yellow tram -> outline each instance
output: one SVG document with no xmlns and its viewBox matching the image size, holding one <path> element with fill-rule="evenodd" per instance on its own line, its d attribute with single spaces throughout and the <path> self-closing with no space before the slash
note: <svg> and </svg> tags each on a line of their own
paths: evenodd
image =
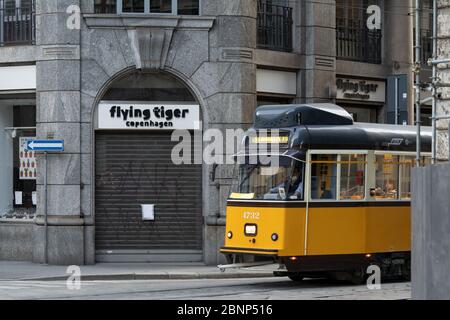
<svg viewBox="0 0 450 320">
<path fill-rule="evenodd" d="M 331 104 L 265 106 L 257 109 L 254 126 L 246 133 L 243 149 L 238 155 L 237 173 L 227 205 L 227 216 L 224 247 L 220 250 L 232 262 L 272 258 L 285 265 L 286 271 L 277 273 L 297 280 L 318 275 L 326 275 L 361 283 L 369 265 L 377 264 L 385 274 L 400 275 L 408 279 L 410 272 L 411 228 L 411 168 L 415 166 L 416 156 L 416 127 L 361 123 L 355 123 L 351 115 L 339 106 Z M 255 146 L 263 142 L 277 144 L 279 148 L 277 154 L 269 152 L 265 154 L 278 160 L 265 165 L 259 158 L 264 154 L 254 154 Z M 422 164 L 430 161 L 431 130 L 423 127 L 421 141 L 423 153 L 421 157 Z"/>
</svg>

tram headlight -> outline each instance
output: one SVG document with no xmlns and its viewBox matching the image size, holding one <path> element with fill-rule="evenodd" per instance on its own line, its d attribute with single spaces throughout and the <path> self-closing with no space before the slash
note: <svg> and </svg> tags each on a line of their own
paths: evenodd
<svg viewBox="0 0 450 320">
<path fill-rule="evenodd" d="M 227 238 L 230 239 L 232 239 L 233 235 L 233 234 L 230 230 L 227 234 Z"/>
<path fill-rule="evenodd" d="M 257 234 L 257 225 L 255 224 L 247 224 L 246 223 L 244 232 L 246 236 L 251 237 L 255 237 Z"/>
<path fill-rule="evenodd" d="M 271 237 L 272 241 L 276 242 L 279 238 L 278 234 L 277 233 L 273 233 Z"/>
</svg>

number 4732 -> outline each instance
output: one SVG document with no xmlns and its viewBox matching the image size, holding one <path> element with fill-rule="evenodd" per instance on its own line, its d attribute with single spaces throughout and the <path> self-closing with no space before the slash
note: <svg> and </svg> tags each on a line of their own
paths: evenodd
<svg viewBox="0 0 450 320">
<path fill-rule="evenodd" d="M 243 218 L 247 220 L 259 220 L 260 218 L 260 213 L 258 212 L 244 212 L 243 214 Z"/>
</svg>

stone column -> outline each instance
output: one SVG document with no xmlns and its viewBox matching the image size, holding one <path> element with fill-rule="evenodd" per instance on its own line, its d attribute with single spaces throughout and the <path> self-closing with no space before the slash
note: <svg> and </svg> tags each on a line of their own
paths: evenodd
<svg viewBox="0 0 450 320">
<path fill-rule="evenodd" d="M 240 128 L 246 129 L 251 126 L 256 104 L 256 66 L 254 62 L 254 51 L 256 47 L 256 18 L 257 0 L 229 0 L 225 1 L 205 0 L 203 4 L 203 15 L 216 16 L 215 24 L 210 33 L 210 53 L 209 62 L 205 62 L 193 75 L 191 79 L 199 88 L 203 88 L 202 92 L 208 107 L 209 123 L 204 125 L 204 129 L 212 128 L 221 130 L 225 137 L 225 130 Z M 216 166 L 208 166 L 208 177 L 204 177 L 209 185 L 209 198 L 204 203 L 206 207 L 205 260 L 207 264 L 214 264 L 224 258 L 218 251 L 219 247 L 223 245 L 224 240 L 226 201 L 229 195 L 233 170 L 233 165 L 220 165 Z"/>
<path fill-rule="evenodd" d="M 48 173 L 45 172 L 44 156 L 38 156 L 39 172 L 37 182 L 38 195 L 37 220 L 34 230 L 34 246 L 33 258 L 34 262 L 43 263 L 45 255 L 44 245 L 45 237 L 44 216 L 45 212 L 44 197 L 44 173 L 48 178 L 47 206 L 48 222 L 48 263 L 60 265 L 84 264 L 84 240 L 83 229 L 84 222 L 80 207 L 81 179 L 80 165 L 81 161 L 80 148 L 80 30 L 69 28 L 67 22 L 71 14 L 66 13 L 69 6 L 79 6 L 80 0 L 37 0 L 36 8 L 37 42 L 37 92 L 36 96 L 37 108 L 37 139 L 61 139 L 65 141 L 65 151 L 61 154 L 48 154 Z"/>
<path fill-rule="evenodd" d="M 437 59 L 446 59 L 450 58 L 450 3 L 446 0 L 438 0 L 438 55 Z M 437 157 L 438 161 L 448 161 L 449 155 L 449 138 L 448 136 L 449 120 L 441 120 L 437 122 Z M 450 99 L 450 88 L 442 88 L 437 91 L 442 93 L 443 100 L 437 102 L 437 116 L 450 116 Z M 439 69 L 437 75 L 443 83 L 450 84 L 450 63 L 445 68 Z"/>
<path fill-rule="evenodd" d="M 450 259 L 449 255 L 450 247 L 450 237 L 448 231 L 450 227 L 450 200 L 448 196 L 450 192 L 450 164 L 445 164 L 413 169 L 412 190 L 413 194 L 412 209 L 412 229 L 413 233 L 412 252 L 412 298 L 417 300 L 432 299 L 450 299 Z"/>
<path fill-rule="evenodd" d="M 329 102 L 334 96 L 336 77 L 335 73 L 336 65 L 336 14 L 335 1 L 330 0 L 318 2 L 301 1 L 300 9 L 301 18 L 300 25 L 296 30 L 296 37 L 301 36 L 300 49 L 302 54 L 305 55 L 305 68 L 302 72 L 300 84 L 301 85 L 302 99 L 305 103 L 324 102 Z"/>
</svg>

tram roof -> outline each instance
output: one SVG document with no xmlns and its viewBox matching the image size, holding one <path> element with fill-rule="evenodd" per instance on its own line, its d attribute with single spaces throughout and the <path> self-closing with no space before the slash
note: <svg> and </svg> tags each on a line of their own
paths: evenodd
<svg viewBox="0 0 450 320">
<path fill-rule="evenodd" d="M 355 123 L 351 125 L 341 126 L 305 126 L 296 128 L 291 141 L 291 148 L 323 149 L 374 150 L 384 150 L 412 152 L 416 151 L 416 144 L 417 130 L 415 126 L 408 126 L 377 124 L 363 123 Z M 423 127 L 421 133 L 422 152 L 431 152 L 431 128 L 427 127 Z"/>
<path fill-rule="evenodd" d="M 378 150 L 404 151 L 411 152 L 416 151 L 417 128 L 415 126 L 361 123 L 353 122 L 352 116 L 341 107 L 333 104 L 310 104 L 306 105 L 295 105 L 265 106 L 257 109 L 254 130 L 267 129 L 279 129 L 290 133 L 290 140 L 289 147 L 295 149 Z M 431 152 L 432 131 L 430 127 L 422 127 L 421 136 L 422 152 Z M 275 124 L 283 125 L 277 128 Z"/>
</svg>

